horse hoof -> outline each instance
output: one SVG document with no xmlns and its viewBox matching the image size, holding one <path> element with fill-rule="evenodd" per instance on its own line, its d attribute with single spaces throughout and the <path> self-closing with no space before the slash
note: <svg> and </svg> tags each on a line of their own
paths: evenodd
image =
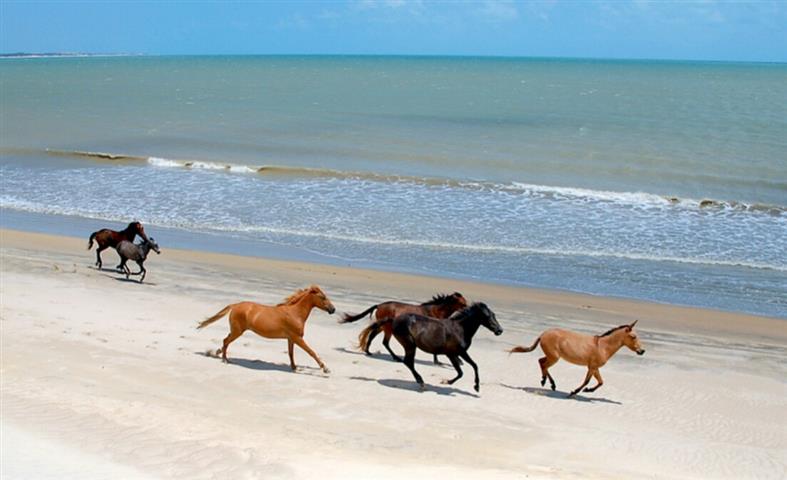
<svg viewBox="0 0 787 480">
<path fill-rule="evenodd" d="M 551 386 L 551 390 L 554 391 L 556 390 L 556 387 L 553 383 Z"/>
<path fill-rule="evenodd" d="M 441 379 L 441 384 L 448 385 L 450 385 L 451 384 L 449 379 L 443 379 L 442 381 Z"/>
<path fill-rule="evenodd" d="M 476 392 L 480 392 L 480 387 L 479 385 L 475 385 L 474 388 L 474 389 Z"/>
<path fill-rule="evenodd" d="M 420 385 L 419 383 L 419 390 L 420 392 L 424 392 L 426 389 L 425 384 L 421 383 Z"/>
<path fill-rule="evenodd" d="M 295 365 L 291 365 L 291 368 L 292 372 L 296 372 L 298 371 L 298 367 Z"/>
<path fill-rule="evenodd" d="M 542 387 L 545 386 L 546 380 L 544 379 L 541 380 L 541 385 Z"/>
<path fill-rule="evenodd" d="M 325 374 L 329 374 L 331 373 L 329 368 L 325 367 L 322 368 L 324 369 L 322 369 Z"/>
</svg>

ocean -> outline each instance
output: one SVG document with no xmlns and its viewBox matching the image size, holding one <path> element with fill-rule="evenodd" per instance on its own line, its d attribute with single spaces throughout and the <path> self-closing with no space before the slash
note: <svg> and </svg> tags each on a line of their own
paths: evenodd
<svg viewBox="0 0 787 480">
<path fill-rule="evenodd" d="M 138 219 L 166 247 L 194 248 L 198 238 L 210 237 L 213 250 L 276 257 L 276 244 L 332 263 L 683 304 L 787 318 L 787 64 L 446 57 L 266 56 L 192 57 L 119 57 L 0 59 L 0 226 L 17 227 L 26 215 L 58 226 L 67 217 L 88 229 L 66 233 L 86 236 L 94 229 Z M 164 244 L 158 232 L 181 232 Z"/>
</svg>

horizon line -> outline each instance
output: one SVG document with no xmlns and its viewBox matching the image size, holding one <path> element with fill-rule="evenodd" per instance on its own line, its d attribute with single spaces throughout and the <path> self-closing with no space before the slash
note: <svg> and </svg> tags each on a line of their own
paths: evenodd
<svg viewBox="0 0 787 480">
<path fill-rule="evenodd" d="M 787 64 L 787 60 L 743 60 L 721 59 L 633 57 L 560 56 L 531 55 L 475 54 L 419 54 L 397 53 L 166 53 L 100 52 L 31 52 L 17 51 L 15 52 L 0 52 L 0 59 L 68 58 L 107 57 L 381 57 L 404 58 L 442 58 L 503 59 L 561 60 L 578 61 L 645 61 L 683 63 L 695 62 L 700 63 L 736 63 L 759 64 Z"/>
</svg>

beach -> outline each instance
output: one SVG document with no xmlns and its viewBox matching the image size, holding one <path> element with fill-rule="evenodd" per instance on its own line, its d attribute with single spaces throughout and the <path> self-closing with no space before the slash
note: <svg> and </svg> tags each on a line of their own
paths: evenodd
<svg viewBox="0 0 787 480">
<path fill-rule="evenodd" d="M 162 255 L 148 258 L 146 283 L 139 284 L 113 272 L 96 270 L 85 239 L 2 229 L 0 233 L 0 316 L 2 332 L 2 478 L 398 478 L 406 476 L 473 478 L 783 478 L 787 469 L 787 436 L 784 429 L 787 406 L 787 331 L 783 319 L 631 300 L 312 263 L 248 257 L 162 247 Z M 472 301 L 486 301 L 505 331 L 499 338 L 482 328 L 469 351 L 480 367 L 481 393 L 472 391 L 472 369 L 453 386 L 439 384 L 454 373 L 450 365 L 432 366 L 430 356 L 419 352 L 416 366 L 428 385 L 421 393 L 404 365 L 390 361 L 377 340 L 369 358 L 355 348 L 356 338 L 365 321 L 338 325 L 338 316 L 315 310 L 307 323 L 305 339 L 332 371 L 326 376 L 302 350 L 295 349 L 299 372 L 290 372 L 285 341 L 262 339 L 249 331 L 229 347 L 229 365 L 206 353 L 215 350 L 228 331 L 226 318 L 198 332 L 195 324 L 231 303 L 248 300 L 271 304 L 310 284 L 319 284 L 340 312 L 357 312 L 386 299 L 422 302 L 437 293 L 461 292 Z M 529 345 L 545 328 L 562 327 L 596 335 L 634 319 L 646 353 L 643 357 L 623 348 L 601 371 L 606 384 L 596 392 L 565 398 L 583 380 L 586 369 L 560 362 L 552 368 L 558 392 L 540 387 L 539 352 L 509 356 L 505 351 L 515 345 Z M 105 266 L 115 265 L 115 252 L 105 251 Z"/>
</svg>

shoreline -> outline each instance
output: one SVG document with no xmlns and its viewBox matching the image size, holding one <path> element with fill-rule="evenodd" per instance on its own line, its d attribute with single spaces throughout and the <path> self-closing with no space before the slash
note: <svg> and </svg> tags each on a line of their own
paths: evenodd
<svg viewBox="0 0 787 480">
<path fill-rule="evenodd" d="M 422 477 L 575 479 L 580 478 L 779 478 L 787 464 L 785 439 L 781 428 L 787 401 L 784 395 L 787 336 L 781 320 L 681 307 L 309 263 L 256 258 L 167 248 L 148 259 L 146 280 L 142 285 L 110 270 L 97 271 L 82 239 L 0 229 L 0 309 L 3 409 L 0 428 L 15 444 L 0 447 L 5 472 L 12 478 L 55 478 L 87 461 L 90 467 L 78 470 L 80 477 L 182 478 L 253 477 L 293 479 Z M 209 355 L 227 334 L 227 319 L 200 331 L 195 324 L 227 304 L 246 299 L 272 304 L 311 282 L 321 285 L 339 312 L 357 312 L 384 299 L 422 301 L 438 292 L 460 291 L 472 301 L 486 301 L 505 330 L 499 338 L 482 328 L 469 351 L 479 366 L 482 391 L 474 393 L 470 368 L 454 386 L 440 384 L 454 369 L 431 364 L 431 356 L 419 352 L 415 364 L 428 386 L 420 393 L 407 369 L 390 360 L 376 340 L 371 358 L 355 350 L 354 341 L 366 321 L 343 325 L 322 311 L 312 312 L 304 338 L 332 370 L 325 376 L 303 350 L 296 350 L 297 373 L 289 370 L 286 343 L 247 333 L 229 348 L 229 366 Z M 584 376 L 584 369 L 561 361 L 550 370 L 559 384 L 556 392 L 539 387 L 538 354 L 507 355 L 507 347 L 531 342 L 543 330 L 554 326 L 596 334 L 635 319 L 646 353 L 641 357 L 623 349 L 601 370 L 606 384 L 597 392 L 565 398 Z M 114 266 L 116 254 L 104 251 L 105 265 Z M 41 444 L 60 452 L 53 459 Z"/>
<path fill-rule="evenodd" d="M 431 278 L 438 282 L 455 282 L 484 285 L 494 288 L 520 289 L 554 295 L 574 295 L 578 298 L 586 298 L 585 304 L 594 299 L 609 299 L 636 304 L 671 307 L 695 311 L 714 312 L 724 319 L 739 315 L 745 317 L 769 319 L 779 321 L 787 321 L 787 317 L 771 316 L 742 311 L 726 310 L 710 307 L 658 301 L 643 298 L 615 296 L 563 289 L 519 284 L 495 279 L 487 281 L 469 276 L 418 270 L 389 263 L 366 260 L 354 261 L 315 252 L 304 248 L 261 240 L 252 240 L 223 235 L 191 231 L 168 227 L 154 226 L 158 243 L 168 250 L 170 244 L 176 245 L 177 250 L 198 252 L 274 261 L 316 264 L 328 267 L 338 267 L 409 276 Z M 89 232 L 99 221 L 91 218 L 19 211 L 8 209 L 0 209 L 0 230 L 35 233 L 42 235 L 53 235 L 86 241 L 87 234 L 78 237 L 77 232 Z M 124 225 L 117 222 L 100 221 L 105 227 L 121 229 Z"/>
<path fill-rule="evenodd" d="M 235 272 L 264 271 L 293 282 L 307 273 L 316 279 L 312 282 L 338 287 L 345 291 L 350 287 L 367 294 L 371 291 L 387 291 L 391 297 L 400 297 L 418 301 L 434 294 L 412 287 L 426 284 L 442 286 L 433 289 L 434 293 L 455 291 L 472 292 L 469 296 L 485 299 L 488 303 L 504 301 L 511 307 L 530 310 L 535 313 L 556 310 L 580 319 L 597 316 L 600 312 L 609 316 L 610 323 L 630 316 L 632 311 L 638 311 L 637 318 L 654 328 L 664 331 L 685 331 L 705 335 L 738 335 L 787 343 L 787 332 L 780 318 L 719 310 L 565 291 L 505 285 L 403 272 L 397 272 L 296 260 L 240 255 L 208 251 L 162 247 L 163 256 L 151 256 L 153 266 L 160 261 L 207 265 Z M 68 236 L 55 235 L 0 228 L 0 248 L 37 248 L 41 250 L 83 257 L 83 266 L 92 265 L 95 247 L 88 253 L 85 249 L 84 239 Z M 107 249 L 101 255 L 115 256 L 114 249 Z"/>
</svg>

